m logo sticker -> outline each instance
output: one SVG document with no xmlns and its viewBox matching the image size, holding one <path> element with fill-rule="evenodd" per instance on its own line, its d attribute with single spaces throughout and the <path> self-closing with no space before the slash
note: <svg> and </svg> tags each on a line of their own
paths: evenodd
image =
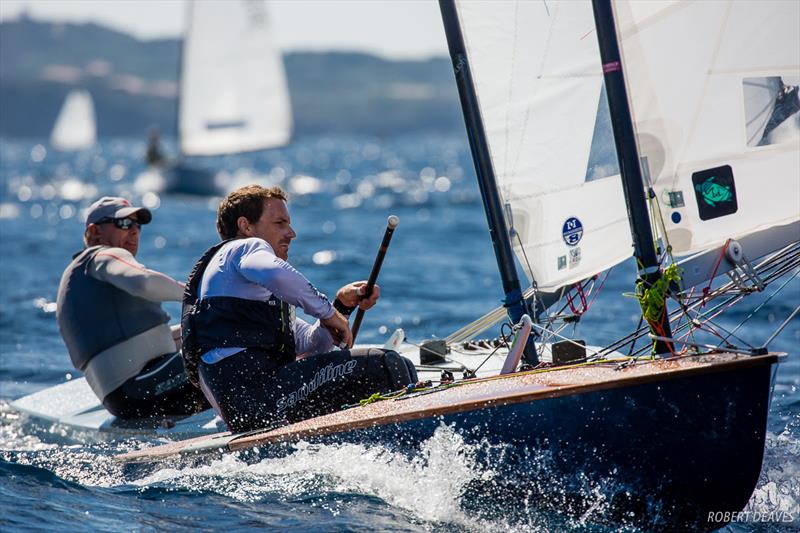
<svg viewBox="0 0 800 533">
<path fill-rule="evenodd" d="M 725 166 L 704 170 L 693 173 L 692 178 L 693 187 L 698 207 L 699 215 L 701 220 L 708 220 L 728 215 L 735 213 L 738 209 L 734 178 L 730 165 Z"/>
</svg>

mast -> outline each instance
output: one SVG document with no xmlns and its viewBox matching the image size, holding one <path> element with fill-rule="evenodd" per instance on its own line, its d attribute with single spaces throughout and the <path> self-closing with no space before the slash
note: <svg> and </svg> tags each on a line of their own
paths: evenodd
<svg viewBox="0 0 800 533">
<path fill-rule="evenodd" d="M 607 96 L 624 193 L 632 235 L 635 255 L 639 264 L 638 277 L 644 281 L 646 286 L 651 286 L 661 278 L 659 263 L 653 240 L 653 236 L 650 224 L 633 124 L 623 72 L 614 16 L 610 0 L 592 0 L 596 28 Z M 669 320 L 665 309 L 664 313 L 665 319 L 658 334 L 666 338 L 672 337 Z M 672 352 L 672 344 L 657 340 L 655 351 L 660 354 Z"/>
<path fill-rule="evenodd" d="M 505 295 L 504 305 L 512 322 L 517 325 L 525 313 L 534 318 L 527 302 L 523 297 L 521 287 L 515 265 L 509 234 L 504 217 L 502 204 L 498 190 L 473 82 L 469 68 L 465 47 L 454 0 L 439 0 L 449 51 L 452 61 L 473 160 L 495 254 Z M 524 351 L 524 361 L 531 364 L 539 363 L 534 342 L 531 335 Z"/>
</svg>

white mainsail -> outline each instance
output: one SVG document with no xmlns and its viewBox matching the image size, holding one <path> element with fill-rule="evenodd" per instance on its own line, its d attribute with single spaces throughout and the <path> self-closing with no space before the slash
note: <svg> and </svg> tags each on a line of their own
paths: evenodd
<svg viewBox="0 0 800 533">
<path fill-rule="evenodd" d="M 89 92 L 84 90 L 72 90 L 66 97 L 51 133 L 50 144 L 57 149 L 64 151 L 73 151 L 91 148 L 96 143 L 96 128 L 93 101 Z"/>
<path fill-rule="evenodd" d="M 631 236 L 610 128 L 595 127 L 598 118 L 606 108 L 602 72 L 591 4 L 587 1 L 509 2 L 477 2 L 457 1 L 457 11 L 498 185 L 504 201 L 510 206 L 509 225 L 518 236 L 511 239 L 521 264 L 544 291 L 576 282 L 619 263 L 632 255 Z M 604 143 L 608 148 L 605 158 L 590 160 Z"/>
<path fill-rule="evenodd" d="M 264 1 L 242 0 L 228 1 L 204 0 L 189 3 L 189 22 L 183 49 L 179 104 L 179 133 L 181 154 L 188 156 L 216 155 L 271 148 L 286 144 L 291 136 L 292 120 L 286 79 L 281 54 L 273 42 Z"/>
<path fill-rule="evenodd" d="M 669 1 L 640 2 L 617 0 L 614 5 L 618 36 L 640 154 L 648 160 L 644 172 L 650 176 L 665 219 L 667 236 L 676 254 L 688 254 L 722 244 L 728 239 L 800 220 L 800 118 L 797 85 L 800 80 L 800 2 L 760 0 Z"/>
</svg>

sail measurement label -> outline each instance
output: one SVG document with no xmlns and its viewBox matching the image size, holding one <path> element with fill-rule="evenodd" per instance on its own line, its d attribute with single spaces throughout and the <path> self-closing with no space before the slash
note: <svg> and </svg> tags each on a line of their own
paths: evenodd
<svg viewBox="0 0 800 533">
<path fill-rule="evenodd" d="M 693 173 L 692 178 L 700 219 L 704 221 L 732 214 L 736 212 L 738 208 L 735 186 L 732 170 L 729 164 L 725 166 L 704 170 Z"/>
<path fill-rule="evenodd" d="M 576 246 L 582 238 L 583 232 L 583 226 L 579 219 L 570 216 L 564 223 L 562 227 L 562 238 L 567 245 L 571 247 Z"/>
</svg>

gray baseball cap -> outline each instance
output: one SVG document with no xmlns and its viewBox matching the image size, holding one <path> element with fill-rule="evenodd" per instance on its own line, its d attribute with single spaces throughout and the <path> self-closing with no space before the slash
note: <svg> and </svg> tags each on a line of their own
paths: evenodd
<svg viewBox="0 0 800 533">
<path fill-rule="evenodd" d="M 152 215 L 149 209 L 142 207 L 138 207 L 132 206 L 128 200 L 120 197 L 111 197 L 107 196 L 101 198 L 92 204 L 88 209 L 87 214 L 86 225 L 100 222 L 102 220 L 127 218 L 136 212 L 139 224 L 147 224 L 152 220 Z"/>
</svg>

